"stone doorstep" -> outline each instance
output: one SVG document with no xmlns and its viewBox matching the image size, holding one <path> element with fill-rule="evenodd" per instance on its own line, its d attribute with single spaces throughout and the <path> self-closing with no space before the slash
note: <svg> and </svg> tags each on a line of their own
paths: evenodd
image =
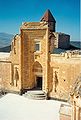
<svg viewBox="0 0 81 120">
<path fill-rule="evenodd" d="M 42 91 L 29 91 L 25 94 L 29 94 L 38 95 L 46 95 L 46 93 Z"/>
<path fill-rule="evenodd" d="M 47 96 L 45 92 L 41 91 L 30 91 L 26 92 L 23 96 L 27 97 L 28 98 L 35 99 L 44 100 L 42 99 L 47 99 Z"/>
</svg>

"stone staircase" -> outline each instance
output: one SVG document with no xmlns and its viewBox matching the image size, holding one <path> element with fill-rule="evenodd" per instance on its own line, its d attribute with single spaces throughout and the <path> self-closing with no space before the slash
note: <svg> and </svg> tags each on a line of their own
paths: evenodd
<svg viewBox="0 0 81 120">
<path fill-rule="evenodd" d="M 31 90 L 33 91 L 28 91 L 24 93 L 26 94 L 23 94 L 23 96 L 28 98 L 31 99 L 39 100 L 43 100 L 47 99 L 47 94 L 41 90 Z"/>
</svg>

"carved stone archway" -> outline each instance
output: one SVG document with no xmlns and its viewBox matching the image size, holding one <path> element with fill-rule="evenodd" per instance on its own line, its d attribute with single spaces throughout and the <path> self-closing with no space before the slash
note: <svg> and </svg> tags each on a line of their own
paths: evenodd
<svg viewBox="0 0 81 120">
<path fill-rule="evenodd" d="M 35 89 L 41 89 L 42 91 L 43 82 L 43 78 L 42 74 L 43 72 L 42 65 L 38 62 L 36 61 L 33 66 L 33 70 L 34 78 L 35 86 L 34 84 Z"/>
</svg>

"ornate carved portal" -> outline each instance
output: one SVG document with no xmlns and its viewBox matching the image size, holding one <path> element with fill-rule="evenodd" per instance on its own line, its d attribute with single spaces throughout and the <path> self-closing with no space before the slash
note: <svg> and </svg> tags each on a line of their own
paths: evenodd
<svg viewBox="0 0 81 120">
<path fill-rule="evenodd" d="M 42 79 L 42 67 L 40 63 L 36 61 L 33 66 L 34 79 L 34 83 L 36 83 L 34 85 L 35 89 L 42 89 L 42 82 L 43 84 Z"/>
</svg>

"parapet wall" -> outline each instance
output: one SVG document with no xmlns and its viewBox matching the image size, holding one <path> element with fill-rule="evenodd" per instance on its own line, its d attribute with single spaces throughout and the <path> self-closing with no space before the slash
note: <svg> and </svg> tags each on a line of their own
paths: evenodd
<svg viewBox="0 0 81 120">
<path fill-rule="evenodd" d="M 70 59 L 68 58 L 73 58 L 81 60 L 81 51 L 79 50 L 74 50 L 70 51 L 71 50 L 64 52 L 63 52 L 59 54 L 51 54 L 51 60 L 52 62 L 54 57 L 55 57 L 59 59 L 59 58 Z"/>
<path fill-rule="evenodd" d="M 68 100 L 68 98 L 71 86 L 75 81 L 79 75 L 81 70 L 81 59 L 80 50 L 79 53 L 74 52 L 76 53 L 72 52 L 74 51 L 70 52 L 72 51 L 60 54 L 51 54 L 50 61 L 50 67 L 51 71 L 50 76 L 50 81 L 51 79 L 50 86 L 51 86 L 50 89 L 51 93 L 50 91 L 50 97 L 54 97 L 53 96 L 58 99 L 61 99 Z M 56 80 L 58 83 L 57 82 L 55 86 L 55 84 Z"/>
</svg>

